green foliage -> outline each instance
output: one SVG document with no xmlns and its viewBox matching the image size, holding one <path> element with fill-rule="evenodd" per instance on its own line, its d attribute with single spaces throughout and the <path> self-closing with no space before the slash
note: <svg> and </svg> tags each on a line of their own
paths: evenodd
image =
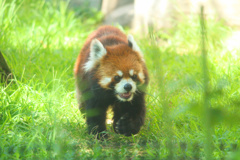
<svg viewBox="0 0 240 160">
<path fill-rule="evenodd" d="M 114 133 L 108 125 L 109 140 L 99 141 L 94 137 L 87 134 L 85 120 L 78 110 L 74 87 L 73 68 L 76 58 L 88 34 L 95 29 L 101 18 L 101 14 L 92 10 L 85 14 L 86 7 L 76 12 L 67 8 L 67 2 L 63 1 L 0 0 L 0 48 L 15 75 L 14 83 L 7 86 L 0 84 L 0 159 L 171 159 L 206 159 L 204 149 L 206 128 L 202 120 L 206 114 L 204 110 L 204 83 L 203 64 L 201 60 L 201 28 L 198 17 L 187 18 L 173 29 L 166 32 L 152 30 L 150 37 L 139 40 L 139 44 L 144 53 L 151 79 L 147 95 L 147 118 L 144 126 L 138 135 L 130 137 L 125 137 Z M 209 125 L 212 150 L 211 154 L 214 159 L 238 159 L 240 152 L 238 148 L 240 141 L 240 132 L 239 128 L 240 116 L 239 103 L 240 91 L 239 49 L 232 54 L 226 47 L 223 42 L 226 37 L 231 34 L 231 30 L 222 23 L 212 19 L 206 21 L 207 30 L 206 46 L 208 53 L 206 61 L 209 79 L 207 96 L 209 105 L 208 109 Z"/>
</svg>

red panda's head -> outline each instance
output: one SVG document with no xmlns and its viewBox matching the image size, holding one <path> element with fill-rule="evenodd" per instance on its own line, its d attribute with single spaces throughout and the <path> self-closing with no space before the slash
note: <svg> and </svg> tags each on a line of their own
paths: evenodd
<svg viewBox="0 0 240 160">
<path fill-rule="evenodd" d="M 142 85 L 147 83 L 146 80 L 147 76 L 144 59 L 142 54 L 139 48 L 131 35 L 128 35 L 128 45 L 124 44 L 119 44 L 117 45 L 104 47 L 100 41 L 96 39 L 92 40 L 90 50 L 90 56 L 88 61 L 84 67 L 85 73 L 96 69 L 95 77 L 97 80 L 99 85 L 103 88 L 108 90 L 112 90 L 117 98 L 121 101 L 131 101 L 136 93 L 139 91 Z"/>
</svg>

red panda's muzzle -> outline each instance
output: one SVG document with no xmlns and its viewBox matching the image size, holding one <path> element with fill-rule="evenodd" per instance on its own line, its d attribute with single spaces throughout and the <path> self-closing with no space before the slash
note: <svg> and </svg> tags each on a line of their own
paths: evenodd
<svg viewBox="0 0 240 160">
<path fill-rule="evenodd" d="M 131 97 L 132 93 L 128 92 L 129 93 L 125 93 L 119 94 L 120 97 L 125 99 L 129 99 Z"/>
</svg>

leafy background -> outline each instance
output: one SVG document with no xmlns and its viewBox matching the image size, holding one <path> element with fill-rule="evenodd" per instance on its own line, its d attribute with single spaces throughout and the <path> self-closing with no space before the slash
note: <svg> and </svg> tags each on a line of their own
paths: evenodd
<svg viewBox="0 0 240 160">
<path fill-rule="evenodd" d="M 147 118 L 144 126 L 138 135 L 130 137 L 114 134 L 109 123 L 107 132 L 111 135 L 108 140 L 99 141 L 93 136 L 87 134 L 85 120 L 78 110 L 75 95 L 73 68 L 76 58 L 87 36 L 98 27 L 102 19 L 102 14 L 96 11 L 80 7 L 79 11 L 68 9 L 68 2 L 62 1 L 0 0 L 0 49 L 13 72 L 15 76 L 14 80 L 8 85 L 0 84 L 0 159 L 146 159 L 238 159 L 240 155 L 239 149 L 240 139 L 240 130 L 239 126 L 240 118 L 240 91 L 239 87 L 240 79 L 239 49 L 230 50 L 226 47 L 225 39 L 233 33 L 234 29 L 227 26 L 221 21 L 211 18 L 206 19 L 206 43 L 207 55 L 205 68 L 201 44 L 201 27 L 199 17 L 186 17 L 173 28 L 166 31 L 152 29 L 147 37 L 141 37 L 137 33 L 135 36 L 139 45 L 144 52 L 151 79 L 147 94 Z M 207 83 L 203 80 L 209 76 Z M 128 33 L 122 27 L 118 27 Z M 205 108 L 207 103 L 207 113 Z"/>
</svg>

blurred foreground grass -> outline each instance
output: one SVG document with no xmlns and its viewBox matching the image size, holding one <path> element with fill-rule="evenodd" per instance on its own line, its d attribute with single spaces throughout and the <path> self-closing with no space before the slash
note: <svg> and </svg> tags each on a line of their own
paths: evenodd
<svg viewBox="0 0 240 160">
<path fill-rule="evenodd" d="M 137 136 L 126 137 L 113 133 L 110 124 L 108 131 L 111 136 L 109 140 L 100 142 L 87 134 L 85 121 L 78 110 L 75 95 L 73 72 L 73 65 L 82 45 L 87 37 L 97 26 L 101 18 L 101 14 L 94 12 L 87 14 L 81 14 L 76 17 L 74 11 L 67 9 L 67 3 L 62 1 L 42 1 L 20 0 L 0 0 L 0 48 L 16 77 L 13 83 L 7 86 L 0 84 L 0 159 L 143 159 L 206 159 L 204 151 L 205 129 L 202 120 L 204 116 L 204 77 L 201 58 L 201 29 L 198 17 L 191 17 L 187 18 L 172 29 L 166 32 L 152 30 L 148 37 L 137 40 L 144 53 L 151 79 L 148 90 L 147 103 L 147 119 L 145 125 Z M 240 50 L 229 51 L 223 42 L 233 31 L 223 23 L 212 19 L 207 19 L 207 39 L 206 44 L 208 51 L 207 63 L 209 76 L 208 88 L 209 113 L 211 134 L 211 154 L 214 159 L 238 159 L 240 155 L 239 149 L 240 141 L 240 97 Z"/>
</svg>

